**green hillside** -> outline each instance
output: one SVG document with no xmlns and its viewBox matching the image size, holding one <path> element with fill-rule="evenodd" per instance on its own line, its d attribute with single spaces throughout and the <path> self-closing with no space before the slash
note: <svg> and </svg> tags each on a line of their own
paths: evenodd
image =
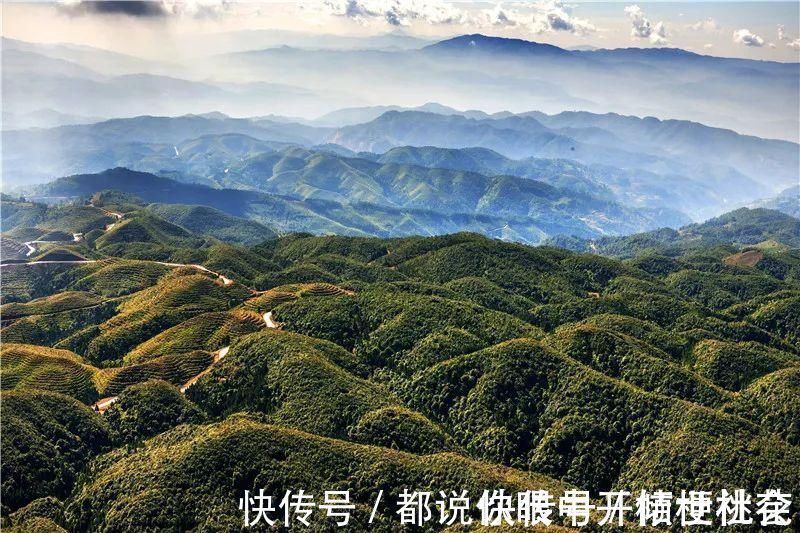
<svg viewBox="0 0 800 533">
<path fill-rule="evenodd" d="M 554 235 L 575 235 L 588 238 L 606 234 L 622 234 L 687 222 L 686 217 L 674 212 L 632 208 L 609 199 L 574 190 L 558 188 L 539 181 L 515 176 L 491 176 L 455 170 L 378 163 L 365 159 L 351 159 L 293 147 L 278 153 L 263 154 L 246 162 L 216 187 L 183 182 L 118 167 L 101 173 L 70 176 L 36 188 L 36 195 L 86 198 L 98 190 L 114 189 L 152 203 L 174 203 L 177 197 L 182 203 L 208 206 L 235 217 L 246 218 L 281 233 L 303 232 L 365 236 L 433 235 L 469 231 L 534 244 Z M 224 236 L 229 222 L 220 219 L 216 232 Z M 214 236 L 204 219 L 196 229 Z"/>
<path fill-rule="evenodd" d="M 440 488 L 445 491 L 458 490 L 477 491 L 487 483 L 513 491 L 547 489 L 555 493 L 562 493 L 565 485 L 547 477 L 478 462 L 458 455 L 446 453 L 422 456 L 326 438 L 279 426 L 268 425 L 240 416 L 210 426 L 182 427 L 150 441 L 138 452 L 125 456 L 120 450 L 96 464 L 102 471 L 97 473 L 110 483 L 91 483 L 83 486 L 66 510 L 68 520 L 80 530 L 94 524 L 101 528 L 127 530 L 145 522 L 159 529 L 190 528 L 232 529 L 240 527 L 241 515 L 229 493 L 260 482 L 257 472 L 271 472 L 275 493 L 282 493 L 290 487 L 301 486 L 311 493 L 318 494 L 328 486 L 348 486 L 357 478 L 361 488 L 350 495 L 356 505 L 349 524 L 366 529 L 376 487 L 383 487 L 387 494 L 398 494 L 402 487 Z M 169 507 L 170 495 L 185 484 L 193 488 L 184 494 L 181 515 L 162 512 Z M 378 527 L 387 528 L 397 520 L 388 505 L 377 518 Z M 128 501 L 124 512 L 115 512 L 110 508 L 118 501 Z"/>
<path fill-rule="evenodd" d="M 625 245 L 627 259 L 494 240 L 474 233 L 388 238 L 290 234 L 246 246 L 227 243 L 161 217 L 157 209 L 119 199 L 133 207 L 110 229 L 100 230 L 96 237 L 64 246 L 93 258 L 94 262 L 3 264 L 3 452 L 3 521 L 45 528 L 59 523 L 67 531 L 185 529 L 231 530 L 242 524 L 237 502 L 243 491 L 263 486 L 276 495 L 290 488 L 352 491 L 355 525 L 366 527 L 377 489 L 394 496 L 404 488 L 481 491 L 487 487 L 607 490 L 742 488 L 753 494 L 771 487 L 800 493 L 798 374 L 800 370 L 800 260 L 790 235 L 793 223 L 770 212 L 742 212 L 686 230 L 664 247 Z M 384 530 L 396 525 L 395 507 L 380 507 L 373 528 Z M 658 244 L 660 233 L 636 241 Z M 191 213 L 194 207 L 178 206 L 174 212 Z"/>
<path fill-rule="evenodd" d="M 16 227 L 18 233 L 21 228 L 34 228 L 40 233 L 26 240 L 42 239 L 47 240 L 63 240 L 51 237 L 47 239 L 47 234 L 54 231 L 61 232 L 65 239 L 72 240 L 72 233 L 87 233 L 94 229 L 101 229 L 113 221 L 113 218 L 99 210 L 89 206 L 76 205 L 48 208 L 42 204 L 3 200 L 2 232 L 13 231 Z"/>
<path fill-rule="evenodd" d="M 205 417 L 203 413 L 180 393 L 177 387 L 165 381 L 155 379 L 128 386 L 120 395 L 119 400 L 113 404 L 105 416 L 112 440 L 117 444 L 133 444 L 182 424 L 203 422 Z"/>
<path fill-rule="evenodd" d="M 62 499 L 68 496 L 80 473 L 91 458 L 109 449 L 110 443 L 107 424 L 88 407 L 64 395 L 41 391 L 3 391 L 2 396 L 3 407 L 2 472 L 3 515 L 19 508 L 37 498 L 51 496 Z"/>
<path fill-rule="evenodd" d="M 143 243 L 150 243 L 164 245 L 192 245 L 191 233 L 175 225 L 169 223 L 161 219 L 138 212 L 116 223 L 113 227 L 93 242 L 96 248 L 122 244 Z M 196 245 L 200 244 L 199 239 Z"/>
<path fill-rule="evenodd" d="M 248 245 L 256 244 L 275 237 L 275 232 L 262 224 L 231 216 L 219 210 L 203 206 L 190 206 L 171 204 L 151 204 L 148 209 L 160 217 L 172 223 L 187 229 L 193 233 L 210 236 L 226 242 Z"/>
<path fill-rule="evenodd" d="M 693 248 L 700 249 L 719 244 L 749 245 L 754 246 L 764 244 L 761 248 L 775 248 L 775 242 L 779 251 L 781 247 L 800 248 L 800 221 L 796 218 L 778 211 L 761 208 L 751 209 L 743 208 L 701 223 L 689 225 L 676 230 L 664 229 L 621 237 L 610 237 L 598 239 L 593 241 L 558 238 L 553 239 L 553 244 L 564 246 L 574 250 L 589 251 L 620 257 L 629 257 L 648 251 L 669 255 L 679 254 Z"/>
</svg>

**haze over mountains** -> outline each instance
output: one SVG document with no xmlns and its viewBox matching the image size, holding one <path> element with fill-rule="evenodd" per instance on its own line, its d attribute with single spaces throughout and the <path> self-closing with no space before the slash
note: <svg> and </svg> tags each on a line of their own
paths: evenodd
<svg viewBox="0 0 800 533">
<path fill-rule="evenodd" d="M 468 35 L 432 44 L 392 34 L 383 39 L 316 39 L 299 48 L 283 46 L 242 52 L 220 33 L 216 56 L 181 64 L 153 61 L 82 46 L 36 44 L 4 39 L 6 122 L 3 133 L 5 190 L 78 174 L 92 174 L 119 167 L 219 189 L 239 189 L 276 196 L 304 207 L 323 200 L 369 220 L 352 225 L 340 219 L 278 225 L 282 230 L 337 231 L 383 235 L 506 228 L 511 238 L 534 243 L 564 232 L 585 237 L 621 234 L 703 220 L 742 205 L 771 199 L 797 184 L 800 148 L 796 142 L 798 120 L 785 114 L 786 105 L 797 107 L 799 64 L 715 58 L 674 49 L 569 50 L 527 41 Z M 415 210 L 434 218 L 414 229 L 393 214 L 375 228 L 373 209 Z M 514 110 L 496 111 L 499 93 Z M 422 93 L 429 104 L 402 105 Z M 694 121 L 657 119 L 648 113 L 663 117 L 686 116 Z M 653 95 L 657 109 L 642 101 L 643 94 Z M 768 132 L 767 139 L 735 132 Z M 488 217 L 492 222 L 476 223 L 471 217 Z M 298 35 L 286 34 L 289 43 L 300 42 Z M 270 39 L 254 35 L 253 46 Z M 609 109 L 643 116 L 608 113 Z M 398 104 L 363 105 L 378 101 Z"/>
<path fill-rule="evenodd" d="M 434 112 L 388 110 L 371 121 L 338 127 L 300 123 L 278 117 L 235 119 L 220 113 L 174 117 L 144 116 L 96 123 L 4 132 L 4 163 L 7 187 L 46 181 L 65 175 L 97 172 L 120 166 L 214 187 L 239 188 L 282 194 L 301 199 L 355 200 L 409 207 L 424 207 L 425 199 L 415 202 L 391 199 L 374 190 L 402 168 L 413 167 L 413 184 L 436 190 L 433 179 L 449 179 L 447 171 L 478 173 L 482 181 L 504 175 L 540 181 L 556 187 L 645 210 L 663 210 L 660 226 L 707 218 L 758 198 L 769 198 L 796 183 L 800 152 L 796 143 L 745 136 L 695 123 L 586 113 L 503 115 L 491 116 L 478 112 L 462 112 L 439 105 L 428 105 Z M 471 199 L 450 196 L 445 199 L 454 206 L 477 204 Z M 369 116 L 373 110 L 349 109 L 343 117 Z M 418 190 L 413 194 L 435 201 L 445 200 Z M 309 187 L 309 175 L 316 183 Z"/>
<path fill-rule="evenodd" d="M 236 116 L 284 115 L 311 118 L 345 107 L 392 103 L 412 107 L 428 101 L 439 101 L 461 109 L 559 112 L 569 109 L 693 120 L 767 138 L 798 140 L 798 119 L 784 111 L 798 108 L 799 64 L 710 57 L 675 49 L 568 50 L 533 42 L 468 34 L 417 49 L 375 49 L 374 38 L 345 47 L 308 41 L 310 48 L 276 46 L 248 51 L 227 52 L 222 38 L 217 54 L 178 64 L 151 61 L 87 47 L 68 45 L 42 45 L 3 39 L 6 105 L 21 114 L 47 107 L 63 113 L 113 117 L 150 113 L 173 115 L 217 110 Z"/>
</svg>

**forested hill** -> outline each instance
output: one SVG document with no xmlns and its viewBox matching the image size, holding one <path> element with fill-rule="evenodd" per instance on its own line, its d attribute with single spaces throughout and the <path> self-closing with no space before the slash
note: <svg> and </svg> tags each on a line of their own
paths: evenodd
<svg viewBox="0 0 800 533">
<path fill-rule="evenodd" d="M 3 255 L 15 259 L 2 265 L 2 526 L 52 531 L 232 530 L 242 526 L 238 500 L 246 489 L 267 488 L 272 495 L 302 487 L 305 491 L 350 490 L 355 506 L 352 522 L 366 529 L 378 486 L 394 499 L 404 487 L 435 491 L 468 490 L 476 500 L 483 489 L 605 491 L 744 489 L 752 495 L 770 488 L 800 494 L 800 251 L 786 238 L 790 232 L 763 211 L 747 221 L 772 243 L 753 246 L 731 232 L 743 215 L 697 230 L 715 239 L 663 253 L 648 250 L 623 260 L 551 247 L 532 247 L 467 233 L 428 237 L 387 238 L 294 234 L 271 238 L 269 227 L 247 227 L 247 240 L 262 232 L 267 239 L 249 247 L 224 241 L 233 221 L 191 207 L 143 205 L 130 195 L 102 191 L 86 202 L 55 207 L 3 199 Z M 373 528 L 388 529 L 397 524 L 395 506 L 379 507 Z"/>
<path fill-rule="evenodd" d="M 406 165 L 380 164 L 360 159 L 345 159 L 295 149 L 293 156 L 272 154 L 246 161 L 236 173 L 241 178 L 220 183 L 224 188 L 185 182 L 123 168 L 110 169 L 100 173 L 69 176 L 35 188 L 34 197 L 84 198 L 99 190 L 113 189 L 138 196 L 148 203 L 175 203 L 207 205 L 235 216 L 249 219 L 284 233 L 308 231 L 314 233 L 390 237 L 412 235 L 433 235 L 469 231 L 534 244 L 554 235 L 576 235 L 589 238 L 607 234 L 622 234 L 669 225 L 679 225 L 688 221 L 684 214 L 668 209 L 630 208 L 616 201 L 522 177 L 508 176 L 488 177 L 477 173 Z"/>
<path fill-rule="evenodd" d="M 604 237 L 596 240 L 565 237 L 557 237 L 550 240 L 550 244 L 567 248 L 576 251 L 592 252 L 617 257 L 628 258 L 648 252 L 680 254 L 693 249 L 697 250 L 720 244 L 732 244 L 742 246 L 800 248 L 800 220 L 782 212 L 761 208 L 750 209 L 742 208 L 701 223 L 688 225 L 676 230 L 665 228 L 653 231 L 620 237 Z"/>
</svg>

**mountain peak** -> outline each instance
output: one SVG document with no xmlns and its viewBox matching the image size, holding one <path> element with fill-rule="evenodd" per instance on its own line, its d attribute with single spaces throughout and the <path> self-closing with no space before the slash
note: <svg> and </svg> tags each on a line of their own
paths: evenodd
<svg viewBox="0 0 800 533">
<path fill-rule="evenodd" d="M 438 42 L 423 49 L 427 51 L 445 51 L 474 50 L 489 53 L 497 52 L 535 54 L 558 55 L 571 55 L 572 52 L 553 45 L 520 39 L 490 36 L 479 34 L 470 34 L 456 37 Z"/>
</svg>

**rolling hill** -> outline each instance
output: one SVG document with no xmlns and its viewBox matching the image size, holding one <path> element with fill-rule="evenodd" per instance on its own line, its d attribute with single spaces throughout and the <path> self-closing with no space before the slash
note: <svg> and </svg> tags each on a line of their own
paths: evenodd
<svg viewBox="0 0 800 533">
<path fill-rule="evenodd" d="M 6 132 L 4 163 L 15 185 L 46 180 L 59 175 L 96 172 L 122 166 L 184 181 L 208 184 L 217 187 L 249 188 L 269 192 L 283 191 L 286 185 L 263 179 L 279 172 L 264 176 L 270 161 L 307 150 L 348 159 L 364 159 L 375 162 L 479 173 L 486 176 L 510 175 L 546 181 L 550 184 L 600 196 L 642 208 L 681 210 L 697 221 L 723 213 L 733 205 L 745 205 L 795 185 L 800 154 L 797 143 L 748 136 L 694 122 L 586 112 L 566 112 L 550 115 L 539 112 L 486 114 L 429 104 L 415 109 L 392 108 L 376 117 L 367 108 L 363 117 L 369 121 L 336 128 L 315 126 L 277 118 L 234 119 L 220 113 L 166 117 L 144 116 L 90 124 Z M 312 169 L 316 180 L 346 179 L 333 165 Z"/>
<path fill-rule="evenodd" d="M 569 49 L 537 42 L 472 34 L 432 42 L 406 33 L 433 22 L 432 34 L 468 26 L 518 34 L 546 21 L 554 39 L 573 39 L 561 12 L 583 25 L 561 1 L 525 6 L 469 6 L 479 19 L 463 21 L 442 3 L 353 1 L 276 7 L 280 26 L 294 10 L 311 26 L 331 14 L 342 34 L 352 25 L 359 37 L 256 29 L 269 6 L 198 2 L 59 2 L 57 6 L 9 5 L 11 35 L 46 31 L 57 20 L 85 41 L 90 27 L 108 33 L 110 45 L 124 49 L 133 35 L 159 61 L 81 45 L 2 40 L 3 191 L 0 195 L 0 529 L 15 532 L 235 531 L 247 529 L 256 502 L 271 504 L 272 531 L 299 528 L 288 490 L 313 499 L 310 531 L 483 531 L 491 503 L 509 504 L 508 523 L 547 490 L 552 498 L 552 523 L 534 530 L 635 530 L 644 491 L 673 494 L 672 530 L 683 529 L 677 498 L 690 490 L 711 498 L 707 530 L 723 530 L 723 490 L 752 494 L 751 515 L 767 490 L 790 493 L 784 526 L 743 525 L 748 530 L 800 530 L 800 220 L 796 219 L 800 152 L 796 111 L 800 105 L 800 64 L 715 57 L 649 43 L 651 48 Z M 797 31 L 789 23 L 772 44 L 752 16 L 765 46 L 739 49 L 752 57 L 787 57 Z M 581 528 L 563 512 L 570 490 L 589 493 L 592 510 Z M 613 491 L 625 496 L 627 528 L 604 522 L 603 501 Z M 323 515 L 330 491 L 349 500 L 346 529 Z M 425 524 L 403 526 L 401 497 L 415 490 Z M 633 26 L 660 36 L 666 29 L 653 5 Z M 469 498 L 462 526 L 437 515 L 462 498 Z M 683 25 L 668 19 L 670 39 L 682 40 L 693 16 L 687 9 Z M 506 17 L 504 9 L 525 10 L 525 24 Z M 373 35 L 378 23 L 395 27 L 391 34 Z"/>
<path fill-rule="evenodd" d="M 719 244 L 728 244 L 745 245 L 768 248 L 800 248 L 800 223 L 798 219 L 778 211 L 761 208 L 748 209 L 742 208 L 702 223 L 689 225 L 676 230 L 664 229 L 621 237 L 602 238 L 595 241 L 559 238 L 553 239 L 554 243 L 576 250 L 587 251 L 618 257 L 629 257 L 649 251 L 661 254 L 679 254 L 695 248 L 700 249 Z"/>
<path fill-rule="evenodd" d="M 113 189 L 138 196 L 148 203 L 172 203 L 179 198 L 183 203 L 209 206 L 234 216 L 247 218 L 282 232 L 296 231 L 381 236 L 443 233 L 468 230 L 534 243 L 552 235 L 562 234 L 588 236 L 606 233 L 625 233 L 636 229 L 659 227 L 664 216 L 674 222 L 684 220 L 680 215 L 627 209 L 617 204 L 527 179 L 505 176 L 490 178 L 481 175 L 415 167 L 382 166 L 366 160 L 354 160 L 297 149 L 245 161 L 240 175 L 247 177 L 249 171 L 255 180 L 266 172 L 276 172 L 274 181 L 266 180 L 263 186 L 278 192 L 273 194 L 237 189 L 213 189 L 207 186 L 183 183 L 145 173 L 119 168 L 97 174 L 70 176 L 38 188 L 37 195 L 48 197 L 89 197 L 94 191 Z"/>
<path fill-rule="evenodd" d="M 247 248 L 214 244 L 215 252 L 195 257 L 202 269 L 110 255 L 115 248 L 97 239 L 71 245 L 106 257 L 94 263 L 3 265 L 4 286 L 15 279 L 17 302 L 4 304 L 2 375 L 4 407 L 12 438 L 3 437 L 3 516 L 16 521 L 50 520 L 74 531 L 99 523 L 109 528 L 227 527 L 242 520 L 229 493 L 257 484 L 283 489 L 300 483 L 310 491 L 335 485 L 353 490 L 356 520 L 367 520 L 376 485 L 393 495 L 405 483 L 437 491 L 456 486 L 478 491 L 487 481 L 509 489 L 574 487 L 595 492 L 621 486 L 634 491 L 654 485 L 675 491 L 688 484 L 706 490 L 736 485 L 753 493 L 775 485 L 800 490 L 796 391 L 800 360 L 796 319 L 800 282 L 796 220 L 776 212 L 743 210 L 680 231 L 686 245 L 656 250 L 632 248 L 626 260 L 498 241 L 474 234 L 394 238 L 286 235 Z M 180 256 L 198 238 L 141 206 L 121 219 L 140 222 L 163 249 Z M 176 489 L 191 485 L 182 513 L 163 513 Z M 54 430 L 70 447 L 54 450 L 45 435 Z M 102 415 L 86 406 L 113 394 Z M 380 523 L 391 524 L 393 507 L 378 512 Z M 61 473 L 56 481 L 28 483 L 53 471 Z M 67 209 L 42 207 L 47 220 Z M 752 241 L 766 238 L 774 243 L 753 248 Z M 738 257 L 755 249 L 758 261 Z"/>
<path fill-rule="evenodd" d="M 232 216 L 216 209 L 204 206 L 188 206 L 180 204 L 150 204 L 147 209 L 159 217 L 164 219 L 197 234 L 210 236 L 225 242 L 249 245 L 257 244 L 261 242 L 276 237 L 275 231 L 259 223 Z"/>
<path fill-rule="evenodd" d="M 795 178 L 800 152 L 796 143 L 768 140 L 740 135 L 732 131 L 717 129 L 685 121 L 661 121 L 651 118 L 621 117 L 617 115 L 563 114 L 552 116 L 534 113 L 498 118 L 475 119 L 457 115 L 441 115 L 411 111 L 390 111 L 368 123 L 339 128 L 328 140 L 356 151 L 382 152 L 398 146 L 436 146 L 444 148 L 481 147 L 491 149 L 511 158 L 539 157 L 572 159 L 584 163 L 695 177 L 703 173 L 706 180 L 724 176 L 737 179 L 754 191 L 759 191 L 759 186 L 774 190 L 790 185 Z M 752 158 L 742 158 L 738 153 L 763 153 L 763 160 L 754 164 Z"/>
<path fill-rule="evenodd" d="M 786 189 L 773 198 L 769 198 L 756 203 L 755 207 L 763 207 L 768 209 L 772 209 L 780 211 L 796 218 L 800 218 L 800 186 L 794 186 Z"/>
</svg>

